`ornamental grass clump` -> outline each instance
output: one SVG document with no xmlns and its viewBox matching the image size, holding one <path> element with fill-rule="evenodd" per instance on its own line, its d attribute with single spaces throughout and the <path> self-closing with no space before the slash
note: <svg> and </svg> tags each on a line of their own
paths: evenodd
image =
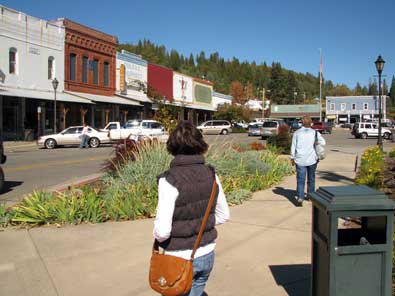
<svg viewBox="0 0 395 296">
<path fill-rule="evenodd" d="M 110 219 L 117 220 L 135 219 L 139 217 L 147 216 L 149 217 L 153 216 L 156 208 L 157 198 L 157 176 L 168 168 L 172 157 L 166 150 L 166 146 L 158 142 L 155 141 L 151 142 L 143 142 L 133 154 L 134 161 L 130 161 L 123 165 L 116 168 L 114 172 L 107 174 L 104 178 L 104 197 L 106 201 L 106 206 Z"/>
</svg>

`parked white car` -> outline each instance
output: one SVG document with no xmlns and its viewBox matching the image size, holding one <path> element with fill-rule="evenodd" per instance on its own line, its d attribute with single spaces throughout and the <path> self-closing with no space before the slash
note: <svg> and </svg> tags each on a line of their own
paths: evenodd
<svg viewBox="0 0 395 296">
<path fill-rule="evenodd" d="M 231 123 L 225 120 L 212 120 L 204 122 L 198 126 L 196 128 L 204 134 L 221 134 L 226 135 L 232 132 L 232 128 Z"/>
<path fill-rule="evenodd" d="M 378 129 L 378 123 L 374 122 L 357 122 L 359 123 L 355 123 L 352 129 L 351 134 L 356 138 L 360 138 L 365 139 L 369 137 L 378 137 L 379 134 Z M 390 129 L 382 127 L 382 130 L 381 135 L 382 135 L 384 139 L 391 139 L 393 135 Z"/>
<path fill-rule="evenodd" d="M 163 126 L 159 122 L 152 120 L 135 120 L 133 121 L 129 121 L 122 127 L 119 122 L 111 122 L 104 128 L 109 130 L 109 136 L 112 141 L 122 140 L 129 138 L 139 138 L 143 137 L 152 138 L 156 138 L 163 142 L 167 142 L 168 136 Z"/>
<path fill-rule="evenodd" d="M 40 137 L 37 142 L 38 145 L 48 149 L 52 149 L 58 146 L 69 146 L 67 145 L 75 146 L 80 144 L 81 140 L 81 134 L 84 126 L 73 126 L 68 128 L 57 134 L 53 134 Z M 88 127 L 89 145 L 92 148 L 96 148 L 103 144 L 110 143 L 110 139 L 108 136 L 108 132 L 101 131 L 96 129 L 92 127 Z"/>
</svg>

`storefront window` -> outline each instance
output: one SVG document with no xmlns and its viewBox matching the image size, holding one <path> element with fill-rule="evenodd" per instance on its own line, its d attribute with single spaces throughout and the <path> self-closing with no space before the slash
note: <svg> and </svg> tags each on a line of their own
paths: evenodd
<svg viewBox="0 0 395 296">
<path fill-rule="evenodd" d="M 93 83 L 97 85 L 98 85 L 98 65 L 99 61 L 98 60 L 94 60 L 92 65 L 93 71 Z"/>
<path fill-rule="evenodd" d="M 48 58 L 48 79 L 54 79 L 54 56 L 53 58 L 52 56 Z"/>
<path fill-rule="evenodd" d="M 108 62 L 104 62 L 104 86 L 109 86 L 109 64 Z"/>
<path fill-rule="evenodd" d="M 69 79 L 73 81 L 77 80 L 76 79 L 76 54 L 72 54 L 74 53 L 70 54 L 70 66 L 69 71 L 70 71 L 69 75 Z"/>
<path fill-rule="evenodd" d="M 17 74 L 17 50 L 14 48 L 10 48 L 9 53 L 9 73 L 12 74 Z"/>
<path fill-rule="evenodd" d="M 83 83 L 87 83 L 88 81 L 88 74 L 87 76 L 88 70 L 88 57 L 84 56 L 83 55 L 82 62 L 82 81 Z"/>
</svg>

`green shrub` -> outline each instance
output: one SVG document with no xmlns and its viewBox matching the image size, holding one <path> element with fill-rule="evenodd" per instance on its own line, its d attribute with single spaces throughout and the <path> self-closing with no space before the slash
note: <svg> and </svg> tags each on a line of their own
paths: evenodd
<svg viewBox="0 0 395 296">
<path fill-rule="evenodd" d="M 10 222 L 12 215 L 12 209 L 5 206 L 5 204 L 0 204 L 0 227 L 6 227 Z"/>
<path fill-rule="evenodd" d="M 385 163 L 384 161 L 385 153 L 377 146 L 366 149 L 362 156 L 361 161 L 360 168 L 355 181 L 357 184 L 366 185 L 378 189 L 382 188 L 383 182 L 383 177 L 382 173 L 384 169 Z"/>
<path fill-rule="evenodd" d="M 276 147 L 277 152 L 280 154 L 289 154 L 292 142 L 292 139 L 288 125 L 281 125 L 278 130 L 278 134 L 267 139 L 267 147 Z"/>
<path fill-rule="evenodd" d="M 168 168 L 172 157 L 167 151 L 165 145 L 155 142 L 146 142 L 139 148 L 134 157 L 135 161 L 131 161 L 123 166 L 118 168 L 115 173 L 109 173 L 104 179 L 104 197 L 106 200 L 106 206 L 110 219 L 117 220 L 134 219 L 137 217 L 146 216 L 151 217 L 155 212 L 157 200 L 157 176 Z"/>
</svg>

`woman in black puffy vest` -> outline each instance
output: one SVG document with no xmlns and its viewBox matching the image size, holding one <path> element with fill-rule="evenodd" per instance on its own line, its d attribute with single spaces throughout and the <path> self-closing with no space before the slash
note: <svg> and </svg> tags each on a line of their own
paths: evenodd
<svg viewBox="0 0 395 296">
<path fill-rule="evenodd" d="M 214 251 L 216 243 L 217 233 L 214 225 L 225 223 L 229 218 L 229 210 L 222 187 L 213 167 L 206 165 L 203 154 L 207 151 L 208 146 L 199 130 L 187 121 L 181 121 L 170 135 L 167 144 L 167 150 L 174 156 L 169 169 L 158 177 L 158 204 L 153 233 L 155 238 L 167 254 L 187 259 L 191 258 L 192 249 L 197 237 L 206 209 L 214 181 L 217 182 L 218 188 L 217 194 L 206 225 L 199 247 L 196 252 L 193 267 L 194 274 L 192 288 L 187 296 L 199 296 L 204 295 L 204 289 L 214 263 Z"/>
</svg>

